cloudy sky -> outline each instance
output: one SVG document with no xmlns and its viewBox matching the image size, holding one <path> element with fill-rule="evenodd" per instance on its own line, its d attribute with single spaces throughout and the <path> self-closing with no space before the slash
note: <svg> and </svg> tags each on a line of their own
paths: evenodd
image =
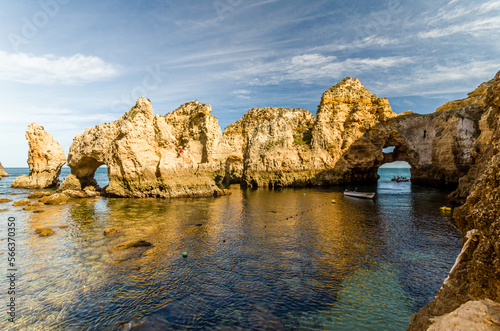
<svg viewBox="0 0 500 331">
<path fill-rule="evenodd" d="M 142 0 L 130 1 L 108 0 L 42 0 L 8 1 L 3 0 L 0 13 L 0 159 L 5 167 L 26 166 L 28 145 L 24 137 L 26 126 L 33 121 L 42 124 L 68 152 L 73 137 L 87 127 L 115 120 L 131 107 L 140 95 L 151 99 L 156 114 L 164 114 L 193 99 L 212 105 L 212 114 L 217 117 L 222 128 L 240 118 L 249 108 L 270 106 L 299 107 L 315 112 L 323 92 L 346 76 L 357 77 L 373 93 L 388 98 L 395 113 L 410 110 L 421 113 L 432 112 L 445 101 L 462 98 L 482 82 L 491 79 L 500 68 L 500 0 L 365 1 L 315 0 Z"/>
</svg>

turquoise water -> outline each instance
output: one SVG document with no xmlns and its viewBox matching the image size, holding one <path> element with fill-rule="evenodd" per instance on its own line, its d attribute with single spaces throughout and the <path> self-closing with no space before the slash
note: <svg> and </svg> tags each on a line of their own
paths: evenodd
<svg viewBox="0 0 500 331">
<path fill-rule="evenodd" d="M 394 176 L 409 176 L 409 169 L 380 169 L 381 177 L 377 185 L 358 186 L 358 190 L 377 191 L 374 201 L 343 197 L 342 190 L 353 187 L 242 190 L 236 185 L 231 186 L 232 195 L 216 198 L 188 199 L 80 199 L 61 206 L 47 206 L 38 214 L 12 206 L 12 202 L 0 204 L 2 223 L 9 217 L 16 217 L 16 247 L 18 274 L 16 299 L 19 304 L 17 321 L 14 329 L 5 319 L 0 321 L 0 329 L 81 330 L 116 330 L 128 323 L 154 322 L 166 329 L 211 329 L 364 330 L 404 330 L 411 315 L 431 300 L 445 278 L 460 250 L 460 234 L 453 225 L 451 213 L 442 213 L 438 207 L 447 205 L 445 191 L 389 181 Z M 142 238 L 154 244 L 151 248 L 123 261 L 111 253 L 110 248 L 118 243 Z M 30 191 L 9 188 L 13 179 L 28 169 L 9 169 L 11 176 L 0 180 L 0 198 L 25 199 Z M 0 227 L 0 260 L 6 270 L 6 227 Z M 53 236 L 41 238 L 33 230 L 42 226 L 49 226 L 56 232 Z M 99 168 L 95 177 L 102 186 L 106 186 L 106 168 Z M 115 236 L 103 236 L 103 229 L 117 227 L 121 232 Z M 0 288 L 7 288 L 7 279 L 1 277 Z M 69 169 L 64 169 L 62 177 L 67 175 Z"/>
</svg>

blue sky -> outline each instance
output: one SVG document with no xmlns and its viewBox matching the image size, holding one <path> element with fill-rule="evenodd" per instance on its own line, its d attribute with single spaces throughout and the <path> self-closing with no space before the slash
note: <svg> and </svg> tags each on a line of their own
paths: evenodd
<svg viewBox="0 0 500 331">
<path fill-rule="evenodd" d="M 69 0 L 11 1 L 3 0 L 0 15 L 0 162 L 7 167 L 26 166 L 28 146 L 23 134 L 31 121 L 41 124 L 68 151 L 73 138 L 87 127 L 115 120 L 134 105 L 139 95 L 151 99 L 156 114 L 166 114 L 191 99 L 210 104 L 222 128 L 237 120 L 250 108 L 272 106 L 305 108 L 315 113 L 323 92 L 346 76 L 357 77 L 373 93 L 387 98 L 396 113 L 408 110 L 428 114 L 446 101 L 462 98 L 484 81 L 491 79 L 500 68 L 500 0 L 465 1 L 461 0 L 406 1 L 398 0 L 376 1 L 219 0 L 199 1 L 190 0 L 84 1 Z"/>
</svg>

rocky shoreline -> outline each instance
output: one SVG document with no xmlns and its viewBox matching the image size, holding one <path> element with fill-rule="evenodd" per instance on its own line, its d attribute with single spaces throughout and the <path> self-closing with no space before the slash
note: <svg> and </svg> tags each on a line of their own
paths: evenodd
<svg viewBox="0 0 500 331">
<path fill-rule="evenodd" d="M 493 79 L 482 84 L 465 99 L 446 103 L 431 114 L 423 115 L 407 112 L 398 115 L 393 112 L 387 99 L 372 94 L 356 79 L 348 77 L 326 91 L 321 98 L 316 117 L 305 109 L 267 108 L 252 108 L 240 119 L 222 131 L 216 118 L 211 115 L 211 106 L 192 100 L 167 115 L 156 115 L 149 100 L 141 97 L 131 109 L 116 121 L 95 126 L 76 136 L 70 149 L 67 160 L 71 173 L 60 186 L 57 193 L 42 198 L 44 203 L 63 203 L 71 198 L 83 198 L 104 195 L 122 197 L 160 197 L 164 198 L 218 196 L 231 194 L 218 184 L 239 183 L 243 186 L 268 187 L 324 186 L 360 182 L 374 182 L 378 180 L 377 170 L 382 164 L 395 161 L 407 161 L 411 166 L 411 179 L 414 184 L 454 187 L 450 199 L 465 204 L 455 210 L 454 217 L 463 235 L 464 249 L 448 279 L 432 302 L 412 317 L 408 330 L 425 330 L 434 323 L 437 329 L 453 325 L 465 311 L 486 309 L 486 314 L 478 314 L 479 322 L 493 328 L 499 327 L 500 275 L 500 182 L 497 175 L 500 170 L 500 71 Z M 28 127 L 26 136 L 30 146 L 28 162 L 31 174 L 15 180 L 11 187 L 40 188 L 58 186 L 57 178 L 66 158 L 59 145 L 41 126 L 34 123 Z M 108 166 L 109 185 L 101 189 L 94 179 L 95 172 L 100 165 Z M 385 147 L 395 147 L 392 153 L 383 153 Z"/>
</svg>

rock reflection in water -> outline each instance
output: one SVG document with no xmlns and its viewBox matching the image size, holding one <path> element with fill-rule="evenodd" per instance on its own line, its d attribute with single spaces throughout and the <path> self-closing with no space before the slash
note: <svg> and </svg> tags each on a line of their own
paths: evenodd
<svg viewBox="0 0 500 331">
<path fill-rule="evenodd" d="M 399 243 L 401 236 L 420 236 L 412 226 L 412 208 L 387 206 L 382 196 L 378 201 L 345 200 L 340 193 L 318 189 L 256 190 L 241 190 L 235 185 L 232 195 L 218 198 L 166 200 L 162 199 L 81 199 L 62 206 L 47 206 L 44 213 L 38 214 L 17 210 L 22 227 L 19 238 L 22 244 L 22 287 L 18 299 L 29 311 L 20 315 L 17 327 L 45 329 L 88 329 L 115 330 L 120 327 L 138 329 L 160 325 L 167 329 L 196 328 L 200 329 L 233 328 L 289 329 L 294 328 L 330 328 L 340 323 L 353 326 L 367 325 L 359 318 L 363 314 L 399 329 L 405 326 L 418 300 L 423 301 L 408 285 L 427 273 L 412 269 L 410 274 L 404 266 L 405 262 L 422 263 L 411 251 L 412 242 Z M 443 279 L 455 255 L 449 245 L 450 239 L 459 242 L 459 237 L 445 231 L 449 225 L 443 220 L 420 225 L 429 233 L 420 242 L 422 254 L 442 263 L 437 266 Z M 116 244 L 138 240 L 147 240 L 152 246 L 127 249 L 119 253 L 110 251 Z M 56 234 L 40 239 L 34 232 L 35 227 L 52 227 Z M 436 239 L 443 241 L 441 253 L 425 248 L 427 243 L 435 244 Z M 376 289 L 382 286 L 387 294 L 387 305 L 377 301 L 385 300 Z M 119 234 L 103 235 L 106 228 L 120 229 Z M 408 215 L 402 220 L 393 215 L 408 209 Z M 375 307 L 381 306 L 388 311 L 387 316 Z M 188 258 L 182 258 L 182 252 L 188 252 Z"/>
</svg>

